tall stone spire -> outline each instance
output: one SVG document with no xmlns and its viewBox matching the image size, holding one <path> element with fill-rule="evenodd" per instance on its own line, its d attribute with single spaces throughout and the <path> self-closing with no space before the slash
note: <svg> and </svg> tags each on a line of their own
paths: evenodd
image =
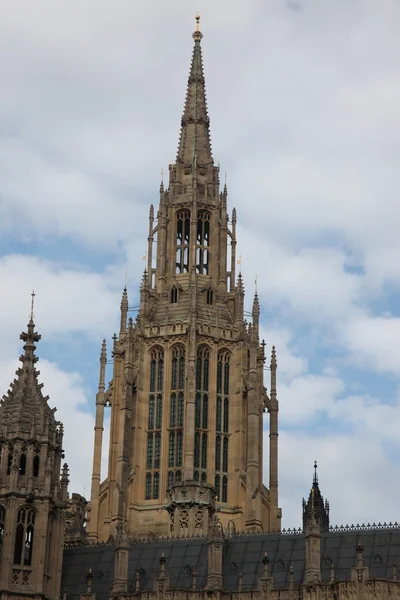
<svg viewBox="0 0 400 600">
<path fill-rule="evenodd" d="M 202 34 L 199 26 L 200 18 L 198 14 L 196 16 L 196 28 L 193 34 L 194 46 L 188 82 L 186 99 L 181 124 L 181 131 L 177 157 L 177 161 L 190 165 L 195 161 L 203 163 L 212 162 L 211 144 L 209 128 L 210 122 L 207 109 L 205 86 L 201 45 Z"/>
<path fill-rule="evenodd" d="M 43 384 L 38 382 L 39 371 L 34 367 L 38 359 L 35 353 L 37 342 L 42 338 L 35 330 L 33 315 L 33 297 L 32 293 L 32 308 L 27 330 L 20 335 L 24 351 L 20 358 L 21 364 L 9 389 L 0 402 L 0 450 L 1 454 L 0 475 L 0 514 L 2 510 L 2 556 L 8 559 L 3 561 L 0 570 L 0 588 L 10 596 L 10 585 L 13 594 L 54 598 L 60 598 L 61 572 L 65 525 L 65 511 L 67 507 L 68 468 L 65 464 L 60 478 L 61 461 L 64 456 L 62 445 L 63 439 L 63 425 L 54 418 L 55 409 L 50 408 L 47 397 L 42 394 Z"/>
<path fill-rule="evenodd" d="M 106 394 L 111 409 L 108 475 L 99 487 L 99 469 L 93 471 L 98 495 L 98 511 L 92 496 L 89 529 L 90 540 L 105 541 L 115 534 L 123 516 L 123 503 L 128 507 L 126 516 L 129 535 L 140 536 L 149 532 L 149 523 L 153 535 L 194 535 L 207 533 L 209 512 L 218 511 L 223 527 L 234 526 L 240 530 L 280 530 L 277 469 L 278 409 L 276 385 L 271 386 L 271 397 L 268 406 L 270 416 L 271 490 L 262 485 L 263 461 L 263 408 L 267 395 L 264 386 L 264 350 L 259 341 L 259 299 L 255 297 L 252 325 L 244 320 L 244 289 L 242 277 L 235 268 L 242 262 L 236 259 L 236 209 L 229 219 L 227 186 L 220 189 L 220 165 L 212 157 L 202 58 L 202 36 L 198 15 L 177 157 L 169 163 L 169 177 L 160 184 L 158 209 L 150 208 L 148 222 L 146 268 L 140 289 L 140 305 L 136 321 L 126 327 L 127 300 L 124 294 L 121 306 L 121 331 L 113 346 L 113 375 Z M 219 497 L 218 505 L 214 507 L 212 497 Z"/>
<path fill-rule="evenodd" d="M 7 426 L 8 432 L 20 430 L 28 433 L 35 429 L 43 427 L 47 415 L 48 419 L 52 413 L 47 404 L 48 397 L 44 398 L 41 392 L 43 385 L 38 382 L 39 371 L 36 370 L 35 365 L 38 359 L 35 354 L 36 344 L 41 339 L 41 335 L 35 332 L 35 325 L 33 321 L 33 315 L 32 313 L 27 327 L 27 331 L 20 334 L 20 338 L 24 343 L 24 353 L 19 357 L 22 365 L 16 372 L 17 377 L 11 384 L 8 393 L 2 398 L 0 409 L 0 417 L 2 424 Z"/>
</svg>

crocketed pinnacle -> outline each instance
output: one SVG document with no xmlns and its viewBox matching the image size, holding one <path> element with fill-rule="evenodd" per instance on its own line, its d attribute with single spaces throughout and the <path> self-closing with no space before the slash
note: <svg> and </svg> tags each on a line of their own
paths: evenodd
<svg viewBox="0 0 400 600">
<path fill-rule="evenodd" d="M 24 343 L 24 353 L 19 357 L 22 365 L 16 372 L 17 376 L 11 384 L 9 389 L 0 402 L 0 423 L 3 428 L 3 434 L 12 436 L 18 433 L 30 433 L 34 430 L 41 433 L 48 431 L 50 435 L 55 430 L 56 424 L 54 413 L 47 404 L 48 396 L 44 397 L 42 393 L 43 384 L 38 383 L 39 371 L 34 367 L 39 358 L 35 355 L 36 343 L 42 338 L 35 330 L 32 314 L 27 327 L 27 332 L 22 332 L 20 338 Z"/>
<path fill-rule="evenodd" d="M 305 530 L 308 523 L 313 513 L 315 519 L 322 531 L 326 531 L 329 530 L 329 503 L 323 499 L 318 483 L 317 464 L 315 460 L 314 465 L 314 469 L 313 482 L 307 503 L 303 498 L 303 529 Z"/>
<path fill-rule="evenodd" d="M 186 165 L 193 164 L 196 159 L 197 164 L 204 164 L 212 160 L 211 146 L 209 129 L 210 123 L 207 108 L 202 56 L 201 45 L 202 34 L 199 28 L 199 17 L 197 14 L 196 19 L 196 29 L 193 34 L 194 46 L 189 76 L 184 110 L 181 122 L 181 131 L 177 157 L 177 160 Z"/>
<path fill-rule="evenodd" d="M 126 285 L 125 286 L 123 290 L 121 301 L 121 311 L 127 313 L 128 311 L 128 297 Z"/>
<path fill-rule="evenodd" d="M 276 351 L 275 346 L 272 346 L 271 357 L 270 366 L 271 370 L 275 370 L 277 367 Z"/>
<path fill-rule="evenodd" d="M 253 303 L 252 312 L 253 318 L 255 317 L 259 317 L 260 313 L 260 306 L 257 292 L 255 292 Z"/>
<path fill-rule="evenodd" d="M 244 289 L 243 278 L 241 273 L 239 270 L 236 287 L 238 292 L 244 294 Z"/>
<path fill-rule="evenodd" d="M 102 345 L 101 347 L 100 362 L 105 364 L 107 361 L 106 341 L 106 339 L 103 339 Z"/>
</svg>

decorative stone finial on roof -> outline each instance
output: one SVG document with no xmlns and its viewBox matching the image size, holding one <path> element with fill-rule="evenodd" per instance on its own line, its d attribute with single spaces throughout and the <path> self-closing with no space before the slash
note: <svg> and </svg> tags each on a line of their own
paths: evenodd
<svg viewBox="0 0 400 600">
<path fill-rule="evenodd" d="M 311 513 L 314 513 L 314 517 L 319 526 L 322 531 L 329 531 L 329 503 L 325 501 L 321 493 L 318 482 L 317 467 L 317 461 L 314 461 L 314 466 L 313 481 L 307 503 L 304 498 L 302 503 L 303 511 L 303 531 L 306 531 L 306 526 L 311 517 Z"/>
<path fill-rule="evenodd" d="M 193 34 L 193 39 L 196 41 L 201 41 L 201 40 L 203 36 L 200 30 L 200 16 L 198 12 L 197 12 L 195 17 L 196 23 L 195 30 Z"/>
<path fill-rule="evenodd" d="M 271 359 L 270 366 L 271 370 L 275 370 L 277 368 L 276 351 L 274 344 L 272 347 L 271 355 Z"/>
<path fill-rule="evenodd" d="M 31 303 L 31 307 L 30 320 L 33 321 L 34 317 L 34 302 L 35 294 L 34 289 L 31 294 L 31 299 L 32 297 Z"/>
</svg>

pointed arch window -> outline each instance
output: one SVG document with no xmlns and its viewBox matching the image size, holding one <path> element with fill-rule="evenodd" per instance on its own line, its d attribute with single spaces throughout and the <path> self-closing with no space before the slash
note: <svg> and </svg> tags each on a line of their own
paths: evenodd
<svg viewBox="0 0 400 600">
<path fill-rule="evenodd" d="M 210 354 L 210 349 L 205 346 L 198 348 L 196 366 L 196 385 L 195 408 L 195 436 L 194 459 L 194 467 L 196 471 L 197 480 L 206 481 L 208 464 L 207 465 L 208 443 L 208 423 L 209 401 L 209 376 Z"/>
<path fill-rule="evenodd" d="M 36 451 L 35 454 L 33 461 L 33 477 L 37 477 L 39 476 L 40 460 L 39 451 Z"/>
<path fill-rule="evenodd" d="M 20 456 L 19 467 L 19 474 L 21 475 L 25 475 L 26 473 L 26 465 L 27 461 L 26 452 L 27 451 L 23 450 Z"/>
<path fill-rule="evenodd" d="M 210 233 L 210 220 L 211 216 L 208 211 L 198 211 L 197 228 L 196 251 L 196 273 L 208 275 L 209 271 L 209 255 Z"/>
<path fill-rule="evenodd" d="M 14 553 L 14 565 L 21 565 L 30 566 L 32 563 L 32 556 L 34 536 L 34 532 L 36 512 L 33 508 L 23 507 L 18 510 Z"/>
<path fill-rule="evenodd" d="M 215 487 L 218 498 L 223 502 L 228 502 L 228 483 L 229 461 L 229 422 L 230 378 L 230 353 L 226 350 L 222 350 L 218 352 L 217 361 L 217 375 L 216 422 L 215 453 Z"/>
<path fill-rule="evenodd" d="M 178 296 L 179 292 L 178 291 L 178 287 L 175 285 L 171 287 L 170 292 L 170 303 L 173 304 L 177 304 L 178 302 Z"/>
<path fill-rule="evenodd" d="M 210 288 L 208 288 L 206 294 L 206 301 L 208 305 L 212 305 L 213 303 L 213 290 Z"/>
<path fill-rule="evenodd" d="M 171 374 L 171 382 L 169 426 L 168 476 L 168 487 L 181 476 L 181 470 L 183 462 L 183 440 L 184 418 L 185 354 L 185 348 L 180 345 L 172 347 Z"/>
<path fill-rule="evenodd" d="M 159 498 L 160 469 L 161 465 L 162 422 L 163 400 L 164 368 L 164 354 L 162 348 L 153 348 L 150 353 L 150 374 L 148 420 L 146 467 L 147 471 L 145 477 L 145 499 L 147 500 Z"/>
<path fill-rule="evenodd" d="M 12 445 L 8 446 L 7 466 L 7 474 L 9 475 L 11 472 L 11 468 L 13 460 L 13 456 L 14 450 L 12 446 L 10 446 Z"/>
<path fill-rule="evenodd" d="M 190 211 L 186 210 L 184 211 L 178 211 L 176 215 L 176 273 L 187 273 L 189 270 L 189 259 L 190 237 Z"/>
<path fill-rule="evenodd" d="M 4 505 L 0 505 L 0 557 L 1 559 L 4 536 L 5 524 L 5 517 L 6 513 Z"/>
</svg>

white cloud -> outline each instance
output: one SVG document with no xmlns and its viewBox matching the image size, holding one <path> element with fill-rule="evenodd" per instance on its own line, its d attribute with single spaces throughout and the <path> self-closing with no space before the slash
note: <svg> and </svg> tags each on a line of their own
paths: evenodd
<svg viewBox="0 0 400 600">
<path fill-rule="evenodd" d="M 385 305 L 397 306 L 391 295 L 398 292 L 400 277 L 398 266 L 400 217 L 397 194 L 400 184 L 398 165 L 400 124 L 398 71 L 400 60 L 398 37 L 400 10 L 397 0 L 386 0 L 384 9 L 373 0 L 340 0 L 334 3 L 298 0 L 295 10 L 280 0 L 246 2 L 234 7 L 227 1 L 201 0 L 203 47 L 214 153 L 228 171 L 229 205 L 239 208 L 239 247 L 249 297 L 256 273 L 263 313 L 264 338 L 277 346 L 281 416 L 282 498 L 287 526 L 299 522 L 300 499 L 311 476 L 314 455 L 321 459 L 321 486 L 331 502 L 334 521 L 351 520 L 362 505 L 365 519 L 393 518 L 398 474 L 385 448 L 386 436 L 395 449 L 398 418 L 397 399 L 349 395 L 342 367 L 353 365 L 400 379 L 398 310 L 385 314 Z M 18 0 L 7 0 L 0 25 L 2 92 L 0 103 L 0 230 L 14 241 L 45 241 L 64 240 L 66 260 L 71 239 L 96 251 L 115 251 L 115 261 L 99 273 L 88 267 L 11 254 L 0 260 L 2 335 L 0 359 L 6 367 L 19 353 L 18 333 L 28 319 L 30 290 L 37 290 L 36 319 L 39 329 L 53 344 L 54 354 L 41 361 L 43 382 L 66 425 L 67 455 L 74 452 L 69 428 L 87 432 L 79 462 L 74 455 L 71 466 L 73 486 L 90 485 L 92 417 L 78 408 L 93 406 L 85 372 L 65 369 L 57 362 L 58 345 L 82 334 L 82 343 L 111 334 L 118 326 L 119 302 L 126 264 L 129 270 L 130 298 L 134 305 L 147 239 L 147 204 L 158 201 L 159 172 L 175 154 L 189 62 L 194 11 L 184 0 L 173 0 L 172 5 L 154 0 L 137 6 L 126 0 L 110 3 L 89 1 L 78 9 L 71 3 L 56 8 L 47 0 L 23 6 Z M 321 418 L 353 428 L 354 436 L 285 431 L 285 427 L 317 425 Z M 323 355 L 333 349 L 342 353 L 337 363 Z"/>
</svg>

